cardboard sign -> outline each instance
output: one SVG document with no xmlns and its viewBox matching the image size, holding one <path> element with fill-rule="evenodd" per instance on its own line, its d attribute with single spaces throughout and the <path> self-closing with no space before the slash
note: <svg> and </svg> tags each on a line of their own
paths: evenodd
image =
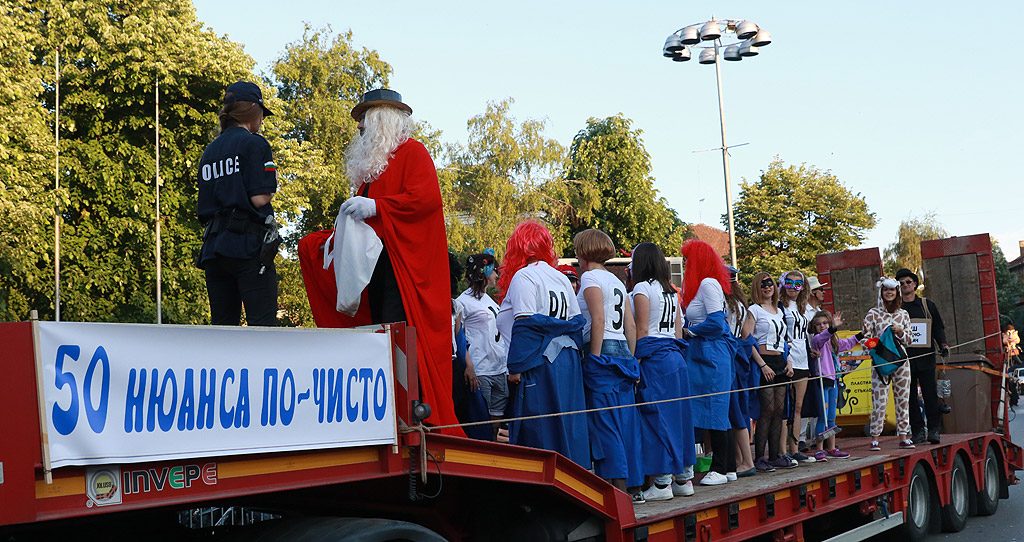
<svg viewBox="0 0 1024 542">
<path fill-rule="evenodd" d="M 929 319 L 910 319 L 912 336 L 910 347 L 928 347 L 932 344 L 931 329 L 931 325 L 932 321 Z"/>
</svg>

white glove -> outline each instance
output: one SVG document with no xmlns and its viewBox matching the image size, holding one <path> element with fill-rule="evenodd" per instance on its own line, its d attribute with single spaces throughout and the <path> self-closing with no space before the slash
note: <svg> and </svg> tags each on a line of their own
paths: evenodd
<svg viewBox="0 0 1024 542">
<path fill-rule="evenodd" d="M 368 218 L 373 217 L 377 215 L 376 202 L 372 199 L 360 196 L 354 196 L 346 200 L 341 206 L 339 211 L 343 214 L 350 215 L 355 219 L 364 221 Z"/>
</svg>

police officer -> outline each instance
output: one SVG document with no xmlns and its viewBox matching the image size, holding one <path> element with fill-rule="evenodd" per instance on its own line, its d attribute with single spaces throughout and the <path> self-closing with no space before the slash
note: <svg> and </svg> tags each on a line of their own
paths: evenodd
<svg viewBox="0 0 1024 542">
<path fill-rule="evenodd" d="M 198 217 L 204 225 L 203 243 L 196 265 L 205 270 L 213 325 L 239 325 L 243 303 L 248 325 L 276 326 L 278 287 L 273 254 L 260 256 L 268 224 L 273 221 L 273 209 L 270 202 L 277 188 L 276 169 L 269 144 L 258 132 L 264 118 L 273 114 L 263 104 L 261 89 L 253 83 L 241 81 L 227 87 L 219 117 L 221 133 L 204 151 L 198 170 Z"/>
</svg>

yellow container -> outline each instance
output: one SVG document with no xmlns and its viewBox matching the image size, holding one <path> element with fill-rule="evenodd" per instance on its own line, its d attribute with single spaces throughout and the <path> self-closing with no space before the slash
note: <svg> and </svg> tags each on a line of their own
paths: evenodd
<svg viewBox="0 0 1024 542">
<path fill-rule="evenodd" d="M 871 377 L 872 366 L 867 350 L 858 345 L 852 350 L 841 353 L 840 360 L 851 364 L 859 362 L 859 367 L 841 377 L 846 388 L 847 401 L 843 408 L 837 410 L 837 426 L 842 427 L 846 435 L 868 435 L 867 427 L 869 423 L 872 406 Z M 890 385 L 885 417 L 884 432 L 896 429 L 896 421 L 892 391 Z M 837 334 L 842 338 L 852 337 L 857 332 L 849 331 L 842 331 Z"/>
</svg>

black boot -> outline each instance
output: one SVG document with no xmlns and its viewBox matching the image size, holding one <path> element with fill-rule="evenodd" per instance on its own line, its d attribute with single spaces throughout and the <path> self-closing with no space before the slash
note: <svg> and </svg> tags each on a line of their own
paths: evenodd
<svg viewBox="0 0 1024 542">
<path fill-rule="evenodd" d="M 924 444 L 928 439 L 925 431 L 922 427 L 922 429 L 914 431 L 911 438 L 914 444 Z"/>
<path fill-rule="evenodd" d="M 938 428 L 928 430 L 927 441 L 932 444 L 940 444 L 940 432 Z"/>
</svg>

